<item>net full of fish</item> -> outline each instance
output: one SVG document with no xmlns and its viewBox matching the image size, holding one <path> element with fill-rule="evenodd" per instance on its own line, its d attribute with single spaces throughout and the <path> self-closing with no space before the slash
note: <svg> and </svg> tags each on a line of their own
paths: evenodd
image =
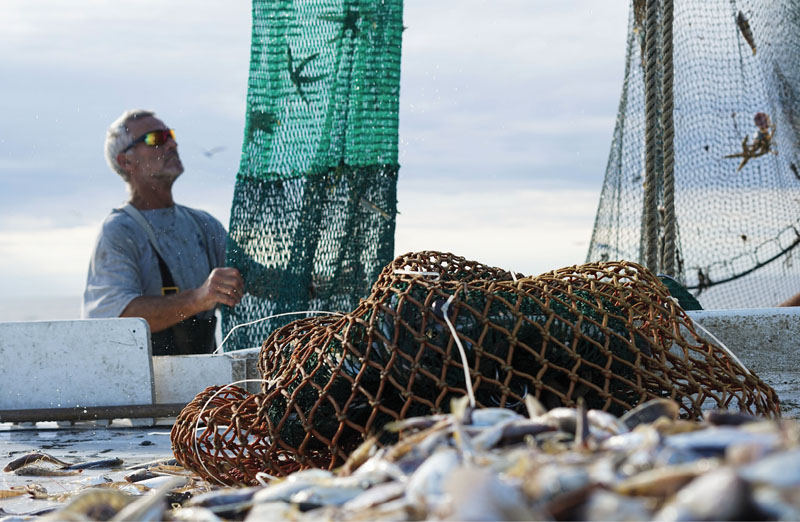
<svg viewBox="0 0 800 522">
<path fill-rule="evenodd" d="M 262 345 L 258 365 L 262 378 L 262 392 L 254 395 L 234 386 L 210 387 L 199 394 L 180 414 L 170 434 L 175 457 L 182 465 L 216 484 L 256 486 L 260 472 L 279 477 L 307 467 L 332 469 L 342 464 L 362 441 L 377 435 L 379 444 L 392 444 L 397 434 L 383 429 L 387 424 L 413 417 L 448 413 L 451 399 L 471 394 L 479 407 L 504 407 L 522 414 L 526 397 L 534 397 L 548 407 L 573 407 L 582 399 L 587 407 L 619 415 L 652 398 L 670 398 L 678 404 L 682 418 L 697 419 L 708 409 L 734 409 L 765 416 L 780 415 L 778 395 L 726 349 L 696 334 L 693 323 L 655 274 L 634 263 L 622 261 L 567 267 L 530 278 L 448 253 L 428 251 L 402 255 L 384 268 L 367 297 L 351 313 L 302 319 L 275 330 Z"/>
<path fill-rule="evenodd" d="M 306 469 L 281 478 L 262 477 L 264 485 L 236 488 L 194 483 L 186 501 L 168 503 L 169 492 L 186 491 L 185 481 L 168 482 L 146 496 L 122 498 L 123 493 L 90 489 L 47 517 L 53 520 L 91 518 L 94 512 L 119 520 L 556 520 L 797 520 L 800 512 L 800 421 L 767 419 L 737 412 L 709 411 L 698 422 L 678 418 L 679 404 L 666 398 L 649 401 L 619 417 L 602 410 L 560 407 L 547 411 L 533 398 L 526 399 L 526 415 L 500 408 L 471 409 L 465 397 L 453 403 L 452 413 L 404 419 L 386 427 L 398 433 L 398 441 L 381 447 L 373 437 L 364 442 L 341 467 L 334 470 Z"/>
</svg>

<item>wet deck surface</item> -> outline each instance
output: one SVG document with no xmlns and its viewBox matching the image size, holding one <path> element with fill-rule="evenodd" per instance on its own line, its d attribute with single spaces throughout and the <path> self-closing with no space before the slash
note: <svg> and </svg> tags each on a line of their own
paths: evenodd
<svg viewBox="0 0 800 522">
<path fill-rule="evenodd" d="M 114 468 L 87 469 L 74 476 L 19 476 L 11 472 L 0 471 L 0 490 L 8 490 L 17 486 L 39 485 L 54 495 L 74 491 L 102 477 L 121 482 L 129 466 L 172 457 L 169 436 L 170 425 L 138 428 L 130 427 L 107 427 L 90 423 L 77 423 L 71 427 L 56 427 L 55 423 L 40 423 L 28 427 L 0 424 L 0 470 L 13 460 L 32 451 L 40 451 L 64 461 L 74 463 L 114 458 L 122 459 L 122 466 Z M 26 513 L 62 504 L 49 500 L 35 500 L 26 495 L 0 500 L 0 518 L 13 514 Z"/>
</svg>

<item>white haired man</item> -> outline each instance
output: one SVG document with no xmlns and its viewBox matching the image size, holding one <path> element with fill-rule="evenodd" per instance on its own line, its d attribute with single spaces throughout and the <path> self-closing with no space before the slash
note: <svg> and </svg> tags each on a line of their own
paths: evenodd
<svg viewBox="0 0 800 522">
<path fill-rule="evenodd" d="M 116 317 L 141 317 L 147 320 L 152 333 L 153 355 L 164 355 L 212 352 L 215 347 L 215 307 L 219 304 L 234 306 L 241 300 L 245 288 L 238 269 L 224 266 L 226 233 L 220 222 L 205 212 L 174 204 L 171 188 L 184 169 L 178 153 L 174 132 L 150 111 L 130 110 L 122 114 L 108 129 L 105 144 L 105 153 L 108 164 L 127 183 L 130 199 L 127 204 L 111 212 L 104 222 L 91 259 L 82 306 L 82 317 L 87 318 Z"/>
</svg>

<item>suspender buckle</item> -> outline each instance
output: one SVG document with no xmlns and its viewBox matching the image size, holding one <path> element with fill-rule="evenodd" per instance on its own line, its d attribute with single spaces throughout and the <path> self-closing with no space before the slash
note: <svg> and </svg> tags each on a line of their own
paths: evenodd
<svg viewBox="0 0 800 522">
<path fill-rule="evenodd" d="M 164 295 L 176 294 L 179 293 L 179 287 L 175 286 L 166 286 L 161 288 L 161 294 Z"/>
</svg>

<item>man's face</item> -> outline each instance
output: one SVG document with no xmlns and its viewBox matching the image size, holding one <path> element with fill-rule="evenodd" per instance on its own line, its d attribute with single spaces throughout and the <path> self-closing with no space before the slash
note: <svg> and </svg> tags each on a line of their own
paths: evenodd
<svg viewBox="0 0 800 522">
<path fill-rule="evenodd" d="M 177 150 L 177 143 L 170 137 L 163 145 L 151 146 L 141 142 L 134 144 L 124 155 L 128 160 L 125 166 L 131 176 L 135 176 L 174 180 L 182 173 L 184 169 Z M 129 121 L 127 127 L 134 141 L 151 131 L 168 130 L 167 126 L 160 120 L 152 116 L 146 116 Z"/>
</svg>

